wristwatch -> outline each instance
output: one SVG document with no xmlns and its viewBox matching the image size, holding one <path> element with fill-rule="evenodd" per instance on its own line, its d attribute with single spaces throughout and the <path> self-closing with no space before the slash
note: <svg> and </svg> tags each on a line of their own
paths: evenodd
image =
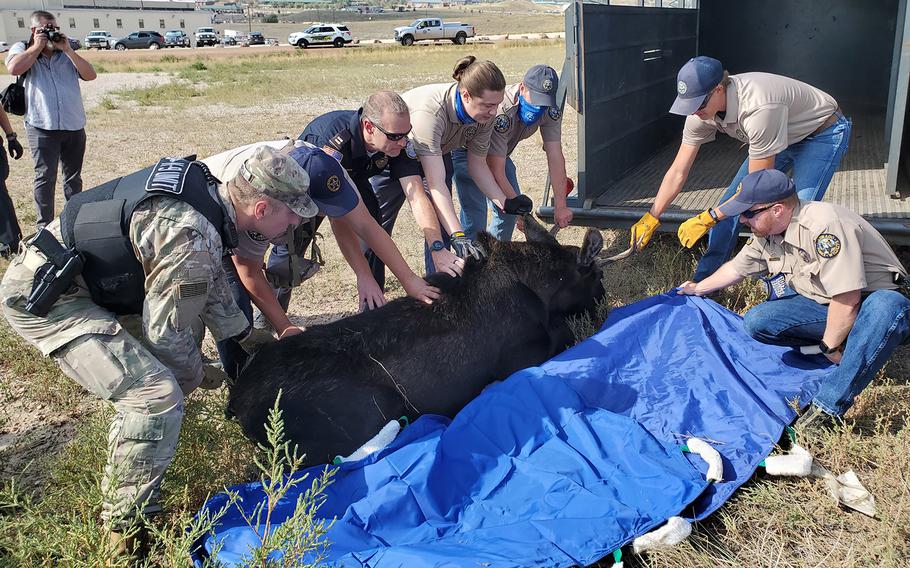
<svg viewBox="0 0 910 568">
<path fill-rule="evenodd" d="M 819 344 L 819 348 L 822 354 L 828 355 L 835 353 L 844 351 L 842 346 L 829 347 L 822 339 Z"/>
<path fill-rule="evenodd" d="M 430 247 L 432 251 L 436 252 L 440 251 L 444 249 L 444 244 L 441 240 L 436 240 L 431 243 Z"/>
</svg>

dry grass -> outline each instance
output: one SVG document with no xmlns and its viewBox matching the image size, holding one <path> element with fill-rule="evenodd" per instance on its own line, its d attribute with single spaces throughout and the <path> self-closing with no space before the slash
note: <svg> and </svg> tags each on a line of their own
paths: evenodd
<svg viewBox="0 0 910 568">
<path fill-rule="evenodd" d="M 249 142 L 297 135 L 312 117 L 336 108 L 356 108 L 366 95 L 379 87 L 403 90 L 426 82 L 447 81 L 453 62 L 467 50 L 453 46 L 427 46 L 411 50 L 381 49 L 290 51 L 271 53 L 205 51 L 196 66 L 197 52 L 185 59 L 180 52 L 130 54 L 121 60 L 107 59 L 108 54 L 94 54 L 113 70 L 146 70 L 155 65 L 175 76 L 177 84 L 109 94 L 105 103 L 90 110 L 85 174 L 86 188 L 145 166 L 163 155 L 197 154 L 204 156 Z M 822 482 L 758 479 L 746 485 L 722 510 L 700 526 L 690 540 L 675 549 L 626 562 L 644 566 L 905 566 L 910 549 L 910 429 L 906 426 L 910 408 L 910 370 L 905 349 L 855 406 L 848 429 L 804 441 L 831 470 L 854 469 L 878 500 L 880 517 L 874 520 L 841 511 L 828 500 Z M 1 326 L 0 333 L 0 395 L 4 408 L 16 408 L 37 422 L 79 406 L 68 418 L 81 424 L 74 441 L 67 446 L 53 445 L 27 475 L 37 481 L 40 494 L 47 494 L 46 516 L 29 520 L 38 525 L 57 522 L 54 511 L 83 510 L 92 516 L 92 494 L 82 490 L 98 480 L 104 437 L 104 409 L 77 390 L 53 367 Z M 224 482 L 248 480 L 250 449 L 234 426 L 217 415 L 223 401 L 217 395 L 194 395 L 177 458 L 164 488 L 171 522 L 200 505 L 207 492 L 218 490 Z M 673 287 L 691 274 L 696 258 L 670 237 L 656 239 L 645 254 L 606 268 L 607 307 L 627 304 Z M 324 252 L 328 265 L 296 293 L 290 311 L 295 322 L 306 325 L 335 319 L 356 310 L 355 283 L 326 227 Z M 560 69 L 564 55 L 562 43 L 538 42 L 525 45 L 480 45 L 469 51 L 499 63 L 511 83 L 531 65 L 542 61 Z M 521 144 L 514 156 L 522 189 L 539 204 L 547 169 L 538 142 Z M 35 221 L 30 196 L 32 165 L 27 156 L 13 165 L 9 185 L 25 228 Z M 405 208 L 393 234 L 410 266 L 421 272 L 422 245 L 410 214 Z M 743 285 L 719 297 L 722 303 L 740 312 L 759 301 L 755 286 Z M 576 118 L 567 112 L 564 133 L 570 172 L 575 164 Z M 625 232 L 604 231 L 609 254 L 625 248 Z M 576 226 L 560 233 L 563 242 L 580 243 L 584 229 Z M 0 564 L 14 539 L 0 534 Z M 0 430 L 15 422 L 10 410 L 0 416 Z M 27 451 L 30 442 L 24 434 L 16 450 Z M 390 295 L 402 294 L 392 277 Z"/>
</svg>

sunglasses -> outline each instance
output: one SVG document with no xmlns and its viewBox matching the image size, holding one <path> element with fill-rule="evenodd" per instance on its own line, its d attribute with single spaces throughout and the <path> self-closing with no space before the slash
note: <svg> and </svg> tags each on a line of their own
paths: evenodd
<svg viewBox="0 0 910 568">
<path fill-rule="evenodd" d="M 753 210 L 748 210 L 741 213 L 740 215 L 746 219 L 751 219 L 760 213 L 773 207 L 776 203 L 757 209 Z"/>
<path fill-rule="evenodd" d="M 410 133 L 411 129 L 404 133 L 392 133 L 387 131 L 378 124 L 370 122 L 372 125 L 381 132 L 391 141 L 399 141 L 404 138 Z"/>
</svg>

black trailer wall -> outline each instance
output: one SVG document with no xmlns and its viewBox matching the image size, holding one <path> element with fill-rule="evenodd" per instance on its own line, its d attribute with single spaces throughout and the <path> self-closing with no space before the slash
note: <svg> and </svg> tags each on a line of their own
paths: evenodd
<svg viewBox="0 0 910 568">
<path fill-rule="evenodd" d="M 835 97 L 849 113 L 882 111 L 887 104 L 899 0 L 836 0 L 814 1 L 770 0 L 700 0 L 698 53 L 720 59 L 730 72 L 765 71 L 793 77 L 820 88 Z"/>
</svg>

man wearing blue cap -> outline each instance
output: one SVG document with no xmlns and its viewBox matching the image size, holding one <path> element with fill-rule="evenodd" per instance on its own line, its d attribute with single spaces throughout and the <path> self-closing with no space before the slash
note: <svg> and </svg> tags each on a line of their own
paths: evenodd
<svg viewBox="0 0 910 568">
<path fill-rule="evenodd" d="M 867 221 L 853 211 L 834 204 L 801 200 L 791 179 L 777 169 L 765 169 L 746 175 L 737 194 L 717 208 L 719 214 L 731 219 L 737 218 L 751 229 L 753 236 L 738 254 L 700 282 L 688 281 L 680 285 L 679 294 L 701 296 L 735 284 L 747 277 L 762 278 L 768 283 L 769 300 L 752 308 L 744 316 L 745 329 L 757 340 L 766 343 L 804 348 L 815 347 L 837 366 L 822 384 L 809 409 L 797 422 L 801 426 L 829 423 L 842 418 L 859 394 L 872 380 L 887 361 L 897 346 L 910 341 L 910 299 L 907 295 L 907 272 L 885 240 Z"/>
<path fill-rule="evenodd" d="M 718 60 L 703 55 L 690 60 L 681 69 L 677 78 L 677 97 L 669 112 L 686 116 L 681 145 L 674 161 L 664 177 L 650 211 L 632 229 L 632 244 L 639 249 L 646 245 L 659 224 L 659 218 L 680 192 L 702 144 L 713 141 L 717 132 L 723 132 L 748 145 L 748 155 L 719 202 L 724 202 L 732 196 L 747 173 L 769 168 L 792 172 L 799 197 L 804 200 L 821 200 L 848 146 L 851 124 L 830 95 L 805 83 L 783 76 L 758 72 L 729 75 Z M 736 218 L 725 218 L 722 212 L 712 208 L 683 223 L 678 234 L 683 245 L 690 248 L 710 229 L 708 248 L 700 261 L 693 280 L 698 281 L 715 271 L 732 254 L 738 232 Z"/>
<path fill-rule="evenodd" d="M 564 228 L 572 221 L 572 214 L 566 203 L 567 187 L 566 165 L 561 143 L 561 113 L 557 99 L 558 75 L 554 69 L 545 65 L 535 65 L 526 72 L 522 82 L 507 86 L 496 116 L 486 160 L 496 181 L 506 197 L 513 198 L 520 194 L 515 165 L 509 157 L 520 141 L 532 137 L 539 129 L 552 186 L 561 189 L 554 191 L 555 209 L 554 216 L 556 224 Z M 461 207 L 460 220 L 465 233 L 470 239 L 476 239 L 479 232 L 487 228 L 488 199 L 475 184 L 468 171 L 467 149 L 461 148 L 452 151 L 455 183 Z M 499 240 L 511 240 L 517 217 L 506 213 L 496 207 L 488 207 L 494 212 L 488 231 Z"/>
<path fill-rule="evenodd" d="M 232 179 L 241 169 L 246 158 L 262 146 L 269 146 L 293 158 L 308 176 L 309 194 L 320 215 L 328 216 L 336 239 L 346 260 L 358 274 L 370 274 L 369 268 L 360 248 L 361 239 L 392 269 L 409 296 L 430 304 L 440 293 L 412 271 L 389 236 L 368 212 L 350 178 L 336 159 L 321 149 L 302 141 L 280 140 L 248 145 L 213 156 L 203 161 L 217 178 Z M 280 338 L 300 333 L 301 329 L 291 323 L 276 296 L 268 276 L 263 270 L 263 260 L 270 245 L 290 244 L 295 240 L 294 227 L 288 227 L 287 231 L 275 238 L 252 232 L 243 232 L 238 235 L 238 246 L 234 251 L 233 266 L 225 266 L 237 303 L 252 323 L 252 310 L 250 299 L 258 307 Z M 246 352 L 235 341 L 228 339 L 216 343 L 226 374 L 233 379 L 247 358 Z M 319 268 L 314 263 L 311 273 L 302 276 L 309 277 Z M 296 272 L 290 275 L 292 279 L 301 277 Z"/>
</svg>

